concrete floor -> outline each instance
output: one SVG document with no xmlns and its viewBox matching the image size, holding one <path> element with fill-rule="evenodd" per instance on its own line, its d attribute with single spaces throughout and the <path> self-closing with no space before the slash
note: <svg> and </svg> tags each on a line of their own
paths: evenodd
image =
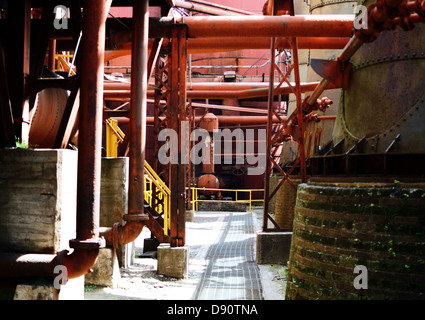
<svg viewBox="0 0 425 320">
<path fill-rule="evenodd" d="M 121 269 L 121 278 L 116 288 L 90 286 L 86 286 L 84 300 L 200 300 L 204 299 L 213 300 L 283 300 L 286 284 L 285 274 L 286 266 L 280 265 L 256 265 L 255 260 L 255 242 L 256 232 L 261 230 L 262 216 L 262 208 L 254 209 L 252 213 L 231 212 L 196 212 L 193 222 L 186 222 L 186 242 L 189 248 L 189 270 L 187 279 L 176 279 L 156 274 L 157 260 L 150 258 L 135 258 L 135 264 L 127 269 Z M 146 227 L 135 243 L 136 247 L 136 257 L 143 252 L 143 239 L 151 236 L 149 231 Z"/>
</svg>

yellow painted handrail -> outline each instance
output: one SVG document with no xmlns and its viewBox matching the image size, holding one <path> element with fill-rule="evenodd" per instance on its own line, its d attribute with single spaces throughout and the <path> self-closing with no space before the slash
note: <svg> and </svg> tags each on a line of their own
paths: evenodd
<svg viewBox="0 0 425 320">
<path fill-rule="evenodd" d="M 155 185 L 156 193 L 156 197 L 158 200 L 162 200 L 163 204 L 157 206 L 156 210 L 159 214 L 163 214 L 164 224 L 164 234 L 168 236 L 169 223 L 170 201 L 170 197 L 171 193 L 169 189 L 157 174 L 145 160 L 145 165 L 144 169 L 145 175 L 145 199 L 152 208 L 155 204 L 153 202 L 154 198 L 152 185 Z"/>
<path fill-rule="evenodd" d="M 236 202 L 243 203 L 248 203 L 249 205 L 249 212 L 251 212 L 252 206 L 252 202 L 257 201 L 263 201 L 263 199 L 252 199 L 252 192 L 262 192 L 265 190 L 263 189 L 229 189 L 207 188 L 203 188 L 191 187 L 192 194 L 191 203 L 192 207 L 194 211 L 198 211 L 198 202 L 215 202 L 232 203 Z M 224 192 L 228 191 L 235 192 L 235 200 L 202 200 L 198 199 L 198 190 L 211 191 L 220 191 L 220 192 L 224 191 Z M 249 198 L 248 200 L 244 200 L 238 199 L 238 192 L 244 192 L 249 193 Z"/>
</svg>

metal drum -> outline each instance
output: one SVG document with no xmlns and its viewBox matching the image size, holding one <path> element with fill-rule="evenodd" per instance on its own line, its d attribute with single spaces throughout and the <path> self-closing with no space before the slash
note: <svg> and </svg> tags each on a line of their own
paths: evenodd
<svg viewBox="0 0 425 320">
<path fill-rule="evenodd" d="M 31 146 L 42 148 L 53 148 L 55 142 L 64 110 L 68 99 L 68 93 L 66 90 L 57 88 L 47 88 L 38 93 L 32 113 L 30 130 L 29 135 L 29 142 Z"/>
<path fill-rule="evenodd" d="M 334 131 L 333 140 L 335 144 L 344 139 L 344 151 L 348 150 L 354 145 L 363 139 L 362 148 L 363 153 L 425 153 L 425 111 L 424 107 L 425 91 L 424 85 L 425 77 L 425 25 L 417 24 L 413 30 L 405 31 L 399 27 L 393 31 L 384 31 L 374 42 L 364 44 L 351 59 L 353 67 L 349 88 L 343 94 L 340 105 L 337 124 Z"/>
</svg>

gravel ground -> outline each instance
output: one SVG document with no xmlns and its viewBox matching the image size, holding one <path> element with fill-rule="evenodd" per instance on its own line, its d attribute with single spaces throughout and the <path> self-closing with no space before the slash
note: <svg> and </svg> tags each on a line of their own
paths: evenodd
<svg viewBox="0 0 425 320">
<path fill-rule="evenodd" d="M 135 264 L 126 269 L 121 268 L 121 277 L 116 288 L 93 286 L 86 286 L 84 296 L 85 300 L 192 300 L 197 287 L 207 266 L 206 254 L 210 245 L 214 244 L 224 227 L 223 223 L 225 214 L 217 212 L 196 212 L 194 222 L 186 222 L 186 242 L 189 248 L 189 264 L 188 277 L 184 279 L 176 279 L 157 274 L 157 260 L 150 258 L 135 258 Z M 263 291 L 263 299 L 268 300 L 283 300 L 286 285 L 285 272 L 287 266 L 277 265 L 259 265 Z M 136 249 L 136 256 L 142 253 L 143 247 L 143 239 L 150 237 L 149 229 L 145 228 L 135 243 Z M 257 231 L 261 230 L 262 209 L 253 209 L 253 216 L 254 226 Z"/>
</svg>

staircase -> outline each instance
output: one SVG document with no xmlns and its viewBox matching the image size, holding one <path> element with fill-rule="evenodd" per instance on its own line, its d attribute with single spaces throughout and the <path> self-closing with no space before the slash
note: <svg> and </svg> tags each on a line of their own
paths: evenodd
<svg viewBox="0 0 425 320">
<path fill-rule="evenodd" d="M 144 223 L 149 229 L 154 237 L 161 243 L 168 242 L 169 228 L 170 197 L 170 190 L 146 161 L 145 160 L 144 191 L 144 199 L 145 205 L 143 211 L 149 215 L 149 220 Z"/>
<path fill-rule="evenodd" d="M 144 173 L 144 212 L 149 215 L 149 220 L 143 223 L 148 227 L 152 234 L 160 243 L 169 242 L 169 223 L 170 201 L 170 190 L 148 163 L 145 160 Z M 119 142 L 123 143 L 125 136 L 118 126 L 118 122 L 113 119 L 107 119 L 106 122 L 106 149 L 107 157 L 117 157 L 118 154 L 117 149 Z"/>
</svg>

